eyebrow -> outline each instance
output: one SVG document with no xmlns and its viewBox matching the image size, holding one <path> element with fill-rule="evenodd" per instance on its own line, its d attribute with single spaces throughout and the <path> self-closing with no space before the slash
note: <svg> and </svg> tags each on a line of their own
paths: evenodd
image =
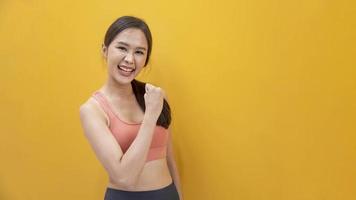
<svg viewBox="0 0 356 200">
<path fill-rule="evenodd" d="M 119 40 L 118 44 L 121 44 L 129 47 L 130 45 L 124 42 L 120 41 Z M 135 49 L 139 49 L 146 50 L 146 48 L 142 47 L 138 47 Z"/>
</svg>

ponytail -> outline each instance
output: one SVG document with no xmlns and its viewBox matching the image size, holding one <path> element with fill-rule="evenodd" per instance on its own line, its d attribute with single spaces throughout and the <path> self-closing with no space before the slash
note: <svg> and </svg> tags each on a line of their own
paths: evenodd
<svg viewBox="0 0 356 200">
<path fill-rule="evenodd" d="M 142 111 L 145 112 L 145 102 L 144 98 L 145 90 L 145 85 L 146 83 L 134 79 L 131 83 L 136 99 L 137 100 Z M 171 122 L 171 110 L 169 105 L 165 98 L 163 101 L 163 108 L 161 113 L 158 119 L 156 124 L 165 128 L 168 129 L 169 126 Z"/>
</svg>

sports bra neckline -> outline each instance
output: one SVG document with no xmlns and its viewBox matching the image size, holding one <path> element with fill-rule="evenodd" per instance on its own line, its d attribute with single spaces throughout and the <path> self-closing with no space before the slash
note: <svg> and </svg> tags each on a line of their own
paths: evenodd
<svg viewBox="0 0 356 200">
<path fill-rule="evenodd" d="M 142 124 L 142 122 L 135 123 L 133 122 L 127 122 L 121 119 L 117 113 L 115 112 L 114 111 L 112 106 L 109 101 L 108 101 L 106 97 L 101 91 L 97 90 L 95 93 L 101 96 L 103 100 L 107 105 L 111 113 L 112 112 L 114 116 L 114 117 L 121 121 L 123 123 L 129 125 L 137 126 Z"/>
</svg>

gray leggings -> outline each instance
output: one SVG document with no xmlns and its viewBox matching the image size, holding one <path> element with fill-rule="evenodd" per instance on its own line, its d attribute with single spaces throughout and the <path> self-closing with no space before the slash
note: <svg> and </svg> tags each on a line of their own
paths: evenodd
<svg viewBox="0 0 356 200">
<path fill-rule="evenodd" d="M 155 190 L 145 191 L 127 191 L 115 189 L 107 187 L 105 194 L 105 199 L 103 200 L 179 200 L 179 196 L 175 186 L 173 182 L 171 184 L 163 188 Z"/>
</svg>

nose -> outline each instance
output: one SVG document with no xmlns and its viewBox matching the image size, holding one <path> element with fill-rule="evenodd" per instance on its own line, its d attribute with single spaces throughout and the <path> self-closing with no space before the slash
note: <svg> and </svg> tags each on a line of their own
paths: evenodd
<svg viewBox="0 0 356 200">
<path fill-rule="evenodd" d="M 125 56 L 124 61 L 129 64 L 132 64 L 133 62 L 133 55 L 131 53 L 127 53 Z"/>
</svg>

